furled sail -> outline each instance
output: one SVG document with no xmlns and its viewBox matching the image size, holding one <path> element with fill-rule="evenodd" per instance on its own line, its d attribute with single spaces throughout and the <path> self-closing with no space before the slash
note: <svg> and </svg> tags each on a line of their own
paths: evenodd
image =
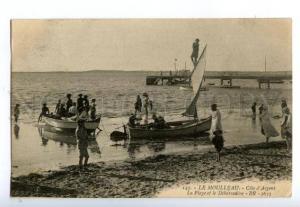
<svg viewBox="0 0 300 207">
<path fill-rule="evenodd" d="M 192 72 L 191 76 L 191 80 L 194 94 L 193 98 L 190 104 L 182 115 L 187 116 L 198 118 L 196 105 L 200 94 L 200 89 L 202 85 L 203 79 L 204 74 L 206 65 L 206 57 L 205 59 L 206 53 L 206 44 L 198 60 L 197 64 L 195 64 L 194 69 Z"/>
</svg>

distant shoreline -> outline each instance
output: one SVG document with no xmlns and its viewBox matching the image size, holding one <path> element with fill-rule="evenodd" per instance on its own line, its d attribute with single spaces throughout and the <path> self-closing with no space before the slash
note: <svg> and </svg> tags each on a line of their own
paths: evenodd
<svg viewBox="0 0 300 207">
<path fill-rule="evenodd" d="M 171 70 L 87 70 L 83 71 L 11 71 L 11 73 L 77 73 L 94 72 L 150 72 L 157 73 L 164 72 L 168 72 Z M 270 73 L 268 74 L 277 73 L 292 73 L 292 70 L 281 70 L 267 71 L 267 72 L 259 70 L 253 70 L 249 71 L 241 70 L 206 70 L 209 72 L 249 72 L 261 73 L 263 74 Z M 174 72 L 173 70 L 170 71 Z"/>
</svg>

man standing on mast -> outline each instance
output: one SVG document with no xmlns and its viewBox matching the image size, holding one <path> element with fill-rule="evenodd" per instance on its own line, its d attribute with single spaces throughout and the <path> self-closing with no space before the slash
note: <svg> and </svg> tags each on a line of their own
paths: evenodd
<svg viewBox="0 0 300 207">
<path fill-rule="evenodd" d="M 199 44 L 199 39 L 197 38 L 193 44 L 192 49 L 193 47 L 193 51 L 191 55 L 191 59 L 195 67 L 196 65 L 198 60 Z"/>
</svg>

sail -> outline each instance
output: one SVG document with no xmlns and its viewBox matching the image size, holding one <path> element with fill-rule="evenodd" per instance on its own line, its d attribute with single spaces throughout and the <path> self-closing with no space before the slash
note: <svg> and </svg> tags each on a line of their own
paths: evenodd
<svg viewBox="0 0 300 207">
<path fill-rule="evenodd" d="M 197 64 L 195 64 L 194 69 L 192 72 L 191 76 L 191 80 L 194 94 L 192 101 L 185 111 L 182 115 L 187 116 L 191 116 L 196 118 L 198 117 L 197 112 L 196 104 L 200 94 L 200 89 L 202 85 L 203 79 L 204 74 L 206 65 L 206 57 L 205 59 L 206 53 L 206 44 L 198 60 Z"/>
</svg>

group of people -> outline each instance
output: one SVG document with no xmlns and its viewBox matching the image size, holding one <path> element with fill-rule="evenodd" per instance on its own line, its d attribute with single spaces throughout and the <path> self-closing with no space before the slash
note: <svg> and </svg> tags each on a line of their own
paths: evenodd
<svg viewBox="0 0 300 207">
<path fill-rule="evenodd" d="M 149 108 L 151 112 L 153 108 L 153 103 L 151 99 L 150 101 L 149 95 L 147 93 L 143 93 L 143 98 L 144 98 L 143 102 L 140 96 L 141 95 L 137 95 L 136 101 L 134 105 L 135 111 L 135 113 L 133 114 L 137 115 L 137 113 L 141 113 L 142 109 L 142 108 L 144 105 L 145 115 L 148 116 L 149 110 Z"/>
<path fill-rule="evenodd" d="M 211 113 L 212 119 L 211 132 L 212 142 L 217 152 L 217 160 L 220 161 L 220 153 L 224 145 L 223 131 L 221 121 L 221 114 L 217 107 L 216 103 L 211 105 L 212 115 Z M 288 108 L 286 100 L 282 98 L 281 105 L 282 113 L 280 117 L 282 118 L 281 125 L 281 136 L 286 142 L 287 150 L 290 152 L 292 148 L 292 115 L 290 109 Z M 268 107 L 262 103 L 258 108 L 259 112 L 259 118 L 261 126 L 261 132 L 266 138 L 266 142 L 268 143 L 270 138 L 279 136 L 279 133 L 273 125 L 271 121 L 271 118 L 268 111 Z M 254 102 L 251 107 L 252 111 L 252 119 L 255 120 L 256 118 L 256 109 L 258 103 Z"/>
<path fill-rule="evenodd" d="M 282 112 L 280 117 L 282 118 L 281 125 L 281 137 L 285 139 L 287 144 L 287 150 L 289 151 L 291 150 L 292 134 L 292 115 L 289 108 L 288 109 L 287 103 L 285 99 L 281 99 L 281 108 Z M 261 133 L 266 137 L 266 141 L 268 144 L 270 136 L 271 137 L 275 137 L 279 136 L 279 133 L 273 125 L 271 121 L 271 118 L 267 106 L 263 104 L 261 104 L 258 109 L 259 111 L 259 117 L 261 125 Z M 257 105 L 255 101 L 251 107 L 252 111 L 252 119 L 255 120 L 256 118 L 256 107 Z"/>
<path fill-rule="evenodd" d="M 55 118 L 59 118 L 66 117 L 66 118 L 73 117 L 77 119 L 87 120 L 89 119 L 93 120 L 96 119 L 96 99 L 91 99 L 91 105 L 87 95 L 85 95 L 79 94 L 76 102 L 75 103 L 72 99 L 72 95 L 71 94 L 67 94 L 66 96 L 66 100 L 67 101 L 63 102 L 59 99 L 56 105 L 54 112 L 54 114 L 50 114 L 49 108 L 48 108 L 46 103 L 43 103 L 42 110 L 38 120 L 40 121 L 42 117 L 43 116 L 47 116 L 51 115 Z"/>
</svg>

